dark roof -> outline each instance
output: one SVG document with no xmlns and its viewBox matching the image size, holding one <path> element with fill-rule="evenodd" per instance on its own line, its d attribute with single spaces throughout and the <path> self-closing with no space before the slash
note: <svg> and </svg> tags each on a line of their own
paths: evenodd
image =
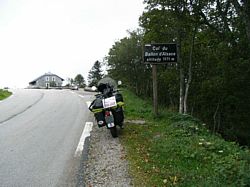
<svg viewBox="0 0 250 187">
<path fill-rule="evenodd" d="M 35 84 L 35 82 L 45 76 L 55 76 L 62 80 L 63 82 L 64 80 L 64 79 L 55 74 L 51 73 L 45 73 L 45 74 L 40 76 L 34 80 L 28 83 L 31 84 Z"/>
</svg>

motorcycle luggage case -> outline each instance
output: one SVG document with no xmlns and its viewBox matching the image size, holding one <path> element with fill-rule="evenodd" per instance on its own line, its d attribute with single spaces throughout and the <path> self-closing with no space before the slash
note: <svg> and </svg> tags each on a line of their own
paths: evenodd
<svg viewBox="0 0 250 187">
<path fill-rule="evenodd" d="M 92 110 L 90 110 L 94 113 L 97 113 L 102 112 L 103 108 L 103 106 L 102 99 L 98 98 L 96 98 L 93 103 L 92 108 Z"/>
<path fill-rule="evenodd" d="M 118 106 L 120 107 L 124 105 L 124 102 L 122 94 L 118 93 L 115 94 L 116 101 Z"/>
<path fill-rule="evenodd" d="M 124 115 L 122 107 L 116 107 L 118 108 L 114 109 L 115 110 L 111 112 L 113 112 L 114 120 L 114 121 L 116 125 L 121 125 L 119 124 L 123 123 L 124 119 Z"/>
<path fill-rule="evenodd" d="M 115 94 L 116 102 L 123 102 L 123 98 L 122 94 L 118 93 Z"/>
<path fill-rule="evenodd" d="M 106 125 L 105 122 L 105 116 L 103 110 L 102 112 L 98 112 L 94 114 L 95 118 L 97 122 L 98 127 L 102 127 Z"/>
</svg>

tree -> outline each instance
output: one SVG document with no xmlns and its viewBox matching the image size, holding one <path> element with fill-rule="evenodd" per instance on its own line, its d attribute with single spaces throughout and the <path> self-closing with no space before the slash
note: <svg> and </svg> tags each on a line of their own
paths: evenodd
<svg viewBox="0 0 250 187">
<path fill-rule="evenodd" d="M 64 86 L 68 87 L 72 86 L 73 82 L 74 84 L 74 79 L 68 77 L 67 79 L 66 77 L 66 85 Z"/>
<path fill-rule="evenodd" d="M 190 114 L 201 119 L 205 123 L 215 132 L 220 132 L 223 136 L 232 140 L 236 140 L 241 143 L 250 145 L 250 129 L 248 125 L 250 118 L 250 48 L 250 5 L 249 1 L 243 0 L 143 0 L 147 7 L 140 18 L 140 25 L 143 30 L 128 33 L 131 35 L 116 42 L 111 48 L 107 57 L 107 63 L 109 67 L 108 73 L 113 77 L 124 82 L 127 87 L 139 95 L 152 96 L 151 92 L 152 88 L 151 67 L 142 63 L 142 46 L 146 43 L 178 43 L 178 62 L 176 66 L 161 65 L 157 67 L 158 92 L 160 104 L 166 107 L 170 107 L 181 113 Z"/>
<path fill-rule="evenodd" d="M 103 78 L 102 69 L 101 71 L 102 65 L 101 67 L 101 62 L 97 61 L 96 61 L 93 66 L 89 72 L 88 77 L 88 84 L 90 87 L 95 86 L 97 86 L 98 81 Z"/>
<path fill-rule="evenodd" d="M 250 55 L 249 51 L 250 41 L 250 5 L 249 1 L 243 0 L 175 0 L 145 0 L 147 7 L 140 19 L 140 22 L 145 34 L 143 38 L 144 42 L 177 42 L 179 51 L 179 61 L 178 66 L 179 76 L 163 66 L 159 67 L 160 71 L 158 76 L 163 80 L 160 84 L 159 90 L 167 90 L 170 85 L 168 75 L 172 75 L 176 85 L 179 81 L 180 88 L 178 94 L 177 89 L 172 89 L 172 95 L 179 96 L 179 112 L 190 113 L 198 117 L 209 125 L 214 131 L 222 133 L 226 137 L 244 143 L 250 144 L 250 130 L 248 126 L 250 106 Z M 162 95 L 165 92 L 159 92 L 160 97 L 168 97 L 169 94 Z M 169 99 L 163 99 L 167 104 Z M 177 103 L 172 101 L 169 103 Z"/>
<path fill-rule="evenodd" d="M 151 70 L 148 65 L 142 63 L 142 40 L 143 36 L 141 30 L 137 30 L 135 31 L 129 32 L 129 37 L 122 38 L 122 39 L 116 42 L 110 50 L 108 55 L 106 59 L 107 59 L 107 63 L 109 67 L 108 74 L 115 79 L 120 80 L 129 88 L 134 91 L 138 95 L 142 95 L 147 96 L 152 94 L 150 90 L 151 84 Z"/>
<path fill-rule="evenodd" d="M 75 84 L 81 88 L 83 88 L 87 85 L 86 84 L 84 77 L 80 74 L 78 74 L 75 78 L 74 80 Z"/>
<path fill-rule="evenodd" d="M 247 0 L 243 0 L 240 2 L 237 0 L 232 0 L 232 2 L 235 8 L 237 13 L 241 19 L 243 23 L 242 23 L 244 31 L 245 31 L 249 50 L 250 48 L 250 2 Z"/>
<path fill-rule="evenodd" d="M 193 16 L 191 13 L 192 9 L 190 8 L 192 1 L 179 1 L 174 0 L 170 1 L 163 0 L 159 1 L 155 0 L 145 0 L 148 6 L 147 7 L 148 11 L 143 14 L 140 19 L 141 26 L 145 29 L 145 33 L 144 40 L 150 43 L 152 41 L 160 43 L 165 42 L 171 43 L 173 42 L 177 43 L 178 53 L 178 62 L 177 66 L 179 73 L 179 77 L 177 78 L 179 82 L 179 113 L 187 113 L 187 101 L 189 90 L 191 84 L 192 66 L 192 59 L 194 44 L 193 46 L 194 41 L 196 29 L 192 29 L 197 27 L 195 22 L 192 17 Z M 165 67 L 158 67 L 164 71 L 165 71 Z M 191 41 L 190 47 L 186 44 Z"/>
</svg>

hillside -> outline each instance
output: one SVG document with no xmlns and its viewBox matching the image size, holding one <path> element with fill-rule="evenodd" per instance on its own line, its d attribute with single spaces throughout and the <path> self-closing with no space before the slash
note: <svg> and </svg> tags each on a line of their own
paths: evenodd
<svg viewBox="0 0 250 187">
<path fill-rule="evenodd" d="M 217 134 L 213 134 L 206 128 L 206 124 L 188 115 L 181 115 L 167 111 L 161 111 L 161 115 L 155 119 L 152 113 L 152 108 L 150 103 L 137 97 L 129 91 L 123 91 L 126 105 L 125 111 L 127 123 L 121 138 L 127 152 L 127 158 L 130 164 L 130 171 L 135 179 L 135 186 L 226 186 L 250 186 L 250 156 L 249 149 L 241 147 L 235 143 L 226 141 Z M 136 119 L 144 120 L 146 124 L 135 124 L 131 121 Z"/>
</svg>

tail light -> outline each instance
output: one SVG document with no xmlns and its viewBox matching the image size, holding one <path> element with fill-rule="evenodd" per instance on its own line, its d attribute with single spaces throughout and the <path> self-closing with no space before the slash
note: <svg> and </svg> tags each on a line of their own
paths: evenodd
<svg viewBox="0 0 250 187">
<path fill-rule="evenodd" d="M 110 111 L 105 111 L 105 116 L 110 116 Z"/>
</svg>

